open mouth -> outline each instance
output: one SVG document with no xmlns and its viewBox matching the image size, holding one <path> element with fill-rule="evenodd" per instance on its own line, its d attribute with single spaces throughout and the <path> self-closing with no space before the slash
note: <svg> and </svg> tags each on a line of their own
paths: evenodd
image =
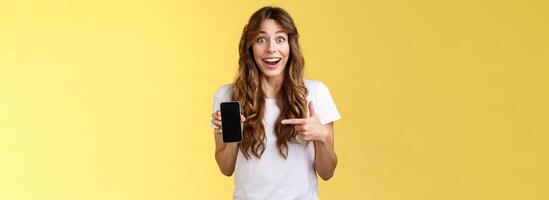
<svg viewBox="0 0 549 200">
<path fill-rule="evenodd" d="M 278 64 L 281 60 L 281 58 L 271 57 L 269 58 L 264 58 L 262 59 L 265 63 L 269 65 L 269 67 L 273 67 Z"/>
</svg>

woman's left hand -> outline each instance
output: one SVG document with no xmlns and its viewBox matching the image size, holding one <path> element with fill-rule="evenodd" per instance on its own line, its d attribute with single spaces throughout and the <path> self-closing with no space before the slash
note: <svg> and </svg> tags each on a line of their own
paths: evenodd
<svg viewBox="0 0 549 200">
<path fill-rule="evenodd" d="M 321 124 L 319 119 L 314 109 L 312 101 L 310 101 L 308 106 L 309 108 L 309 118 L 285 119 L 280 122 L 287 125 L 293 125 L 298 134 L 303 140 L 308 141 L 314 141 L 325 142 L 329 137 L 330 132 L 326 130 L 326 128 Z"/>
</svg>

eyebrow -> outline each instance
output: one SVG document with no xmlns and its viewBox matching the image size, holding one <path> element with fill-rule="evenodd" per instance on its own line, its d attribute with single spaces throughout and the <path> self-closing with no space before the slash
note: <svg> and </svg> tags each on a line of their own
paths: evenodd
<svg viewBox="0 0 549 200">
<path fill-rule="evenodd" d="M 275 32 L 275 34 L 282 33 L 286 33 L 286 31 L 279 31 Z M 262 34 L 260 33 L 267 34 L 267 32 L 263 31 L 261 31 L 258 33 Z"/>
</svg>

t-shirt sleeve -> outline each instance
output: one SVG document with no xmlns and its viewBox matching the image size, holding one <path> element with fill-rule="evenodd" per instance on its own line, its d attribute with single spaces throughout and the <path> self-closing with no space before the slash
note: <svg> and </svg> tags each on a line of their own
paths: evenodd
<svg viewBox="0 0 549 200">
<path fill-rule="evenodd" d="M 340 113 L 338 111 L 334 101 L 327 86 L 322 83 L 319 80 L 316 89 L 315 94 L 312 99 L 314 108 L 316 113 L 319 118 L 320 122 L 322 125 L 330 123 L 341 119 Z"/>
<path fill-rule="evenodd" d="M 222 86 L 216 90 L 213 101 L 212 111 L 210 114 L 220 110 L 220 104 L 223 102 L 230 101 L 230 96 L 229 92 L 230 88 L 229 86 Z M 215 128 L 216 126 L 210 121 L 210 126 L 211 128 Z"/>
</svg>

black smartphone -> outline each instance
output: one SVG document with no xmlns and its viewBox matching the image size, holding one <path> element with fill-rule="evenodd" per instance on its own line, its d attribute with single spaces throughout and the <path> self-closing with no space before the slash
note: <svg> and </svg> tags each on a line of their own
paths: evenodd
<svg viewBox="0 0 549 200">
<path fill-rule="evenodd" d="M 223 140 L 224 143 L 237 142 L 242 142 L 242 124 L 240 115 L 241 115 L 240 107 L 240 103 L 237 101 L 232 101 L 230 102 L 224 102 L 220 104 L 221 114 L 221 120 L 222 124 L 221 124 Z"/>
</svg>

